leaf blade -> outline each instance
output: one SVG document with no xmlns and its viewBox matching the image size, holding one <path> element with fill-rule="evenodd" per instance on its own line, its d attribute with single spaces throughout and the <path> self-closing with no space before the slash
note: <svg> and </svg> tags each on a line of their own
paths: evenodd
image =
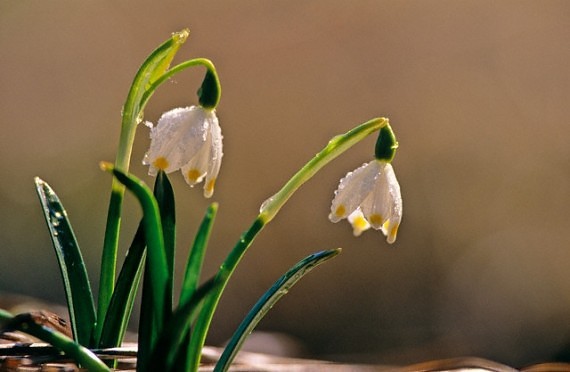
<svg viewBox="0 0 570 372">
<path fill-rule="evenodd" d="M 74 339 L 82 345 L 89 345 L 96 320 L 95 310 L 92 293 L 86 268 L 77 241 L 66 212 L 58 196 L 46 182 L 37 177 L 35 179 L 36 189 L 44 213 L 44 217 L 48 227 L 64 284 L 65 291 Z"/>
<path fill-rule="evenodd" d="M 167 300 L 170 301 L 164 305 L 169 314 L 172 310 L 172 306 L 174 279 L 174 269 L 176 234 L 176 217 L 174 191 L 166 173 L 161 170 L 157 175 L 154 188 L 154 195 L 157 201 L 162 227 L 165 253 L 168 267 L 168 286 L 167 291 L 169 294 Z"/>
<path fill-rule="evenodd" d="M 122 172 L 109 163 L 101 163 L 101 168 L 112 173 L 118 181 L 133 193 L 138 200 L 143 210 L 143 221 L 147 251 L 146 268 L 143 281 L 143 302 L 149 304 L 150 315 L 149 319 L 152 323 L 151 332 L 143 338 L 139 338 L 139 346 L 143 344 L 143 350 L 152 350 L 156 339 L 165 323 L 169 310 L 164 307 L 168 301 L 168 266 L 164 249 L 164 244 L 161 221 L 157 203 L 150 189 L 139 179 L 132 175 Z M 145 359 L 149 356 L 139 352 L 139 359 Z M 145 292 L 146 282 L 149 290 Z M 145 302 L 145 297 L 151 298 Z"/>
<path fill-rule="evenodd" d="M 144 232 L 143 222 L 141 221 L 133 239 L 118 277 L 108 309 L 102 329 L 101 337 L 98 343 L 98 348 L 118 347 L 122 342 L 129 320 L 136 295 L 142 275 L 146 254 L 146 246 Z"/>
<path fill-rule="evenodd" d="M 190 299 L 183 305 L 177 308 L 168 322 L 163 329 L 152 355 L 149 365 L 148 371 L 175 371 L 175 362 L 181 345 L 183 345 L 185 337 L 188 333 L 191 325 L 197 317 L 202 304 L 208 294 L 209 294 L 222 283 L 216 283 L 214 279 L 210 279 L 196 290 Z"/>
<path fill-rule="evenodd" d="M 202 265 L 204 260 L 205 254 L 215 218 L 217 214 L 218 207 L 218 203 L 212 203 L 207 209 L 203 219 L 194 240 L 188 259 L 179 299 L 179 306 L 181 306 L 187 302 L 192 296 L 198 286 Z"/>
<path fill-rule="evenodd" d="M 214 369 L 215 372 L 227 371 L 229 367 L 246 338 L 253 330 L 270 309 L 305 275 L 317 266 L 334 257 L 341 252 L 340 248 L 332 250 L 324 251 L 315 253 L 301 260 L 276 281 L 264 294 L 251 309 L 237 329 L 224 350 Z"/>
</svg>

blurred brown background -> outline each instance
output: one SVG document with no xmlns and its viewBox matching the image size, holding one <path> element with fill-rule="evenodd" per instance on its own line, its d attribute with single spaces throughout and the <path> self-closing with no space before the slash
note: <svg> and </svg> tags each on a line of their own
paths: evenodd
<svg viewBox="0 0 570 372">
<path fill-rule="evenodd" d="M 64 302 L 61 280 L 32 182 L 36 174 L 52 184 L 69 211 L 93 281 L 97 281 L 103 230 L 111 179 L 97 168 L 100 160 L 113 160 L 118 138 L 121 106 L 137 68 L 150 51 L 173 32 L 188 27 L 192 33 L 176 60 L 207 56 L 215 62 L 222 80 L 223 96 L 218 111 L 224 136 L 225 156 L 214 199 L 221 205 L 204 271 L 210 276 L 257 213 L 258 207 L 333 136 L 375 116 L 389 116 L 401 146 L 394 163 L 404 196 L 404 218 L 396 244 L 389 247 L 380 233 L 368 232 L 356 240 L 347 223 L 328 223 L 329 204 L 340 177 L 373 156 L 374 138 L 363 142 L 330 165 L 301 189 L 260 236 L 244 259 L 224 297 L 208 344 L 218 345 L 228 338 L 251 305 L 280 274 L 302 257 L 318 250 L 343 246 L 343 254 L 306 277 L 261 323 L 259 329 L 285 332 L 304 343 L 310 355 L 338 360 L 383 363 L 405 363 L 462 355 L 475 355 L 518 366 L 543 360 L 562 360 L 570 355 L 570 231 L 567 220 L 570 203 L 570 149 L 568 145 L 570 5 L 569 1 L 148 1 L 96 2 L 0 1 L 0 171 L 0 289 Z M 189 189 L 179 173 L 171 176 L 178 197 L 179 274 L 206 204 L 199 189 Z M 155 95 L 146 111 L 146 120 L 156 121 L 162 111 L 195 103 L 203 72 L 198 69 L 179 76 Z M 131 171 L 152 183 L 140 161 L 148 145 L 148 129 L 140 126 Z M 130 196 L 126 205 L 123 248 L 128 242 L 140 215 L 136 202 Z"/>
</svg>

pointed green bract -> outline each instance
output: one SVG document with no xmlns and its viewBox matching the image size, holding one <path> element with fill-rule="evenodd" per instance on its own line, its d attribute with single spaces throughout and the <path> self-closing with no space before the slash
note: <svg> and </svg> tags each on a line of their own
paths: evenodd
<svg viewBox="0 0 570 372">
<path fill-rule="evenodd" d="M 66 212 L 57 195 L 47 183 L 35 177 L 36 190 L 40 200 L 58 262 L 63 281 L 71 323 L 71 326 L 75 340 L 81 344 L 87 346 L 91 344 L 92 331 L 96 320 L 92 294 L 87 273 L 82 256 Z"/>
<path fill-rule="evenodd" d="M 317 266 L 334 257 L 342 251 L 339 249 L 318 252 L 311 255 L 302 260 L 295 265 L 274 283 L 272 287 L 261 297 L 248 313 L 233 335 L 217 363 L 214 370 L 216 372 L 227 371 L 240 348 L 247 337 L 254 329 L 261 320 L 276 303 L 305 275 Z"/>
</svg>

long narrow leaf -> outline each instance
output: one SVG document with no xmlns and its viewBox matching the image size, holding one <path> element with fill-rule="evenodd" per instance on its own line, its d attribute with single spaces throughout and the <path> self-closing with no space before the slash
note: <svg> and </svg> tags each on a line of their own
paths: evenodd
<svg viewBox="0 0 570 372">
<path fill-rule="evenodd" d="M 89 345 L 96 319 L 91 289 L 87 273 L 82 256 L 66 212 L 58 197 L 50 186 L 39 178 L 35 178 L 36 189 L 43 209 L 44 215 L 56 254 L 64 285 L 74 339 L 82 345 Z"/>
<path fill-rule="evenodd" d="M 142 294 L 141 301 L 139 322 L 138 329 L 138 341 L 137 364 L 137 372 L 147 371 L 152 351 L 158 340 L 160 330 L 158 327 L 158 321 L 156 318 L 156 314 L 153 310 L 155 303 L 152 289 L 150 276 L 146 273 L 150 270 L 148 260 L 145 265 L 145 274 L 143 278 Z"/>
<path fill-rule="evenodd" d="M 172 309 L 173 289 L 174 281 L 174 270 L 176 231 L 175 206 L 174 192 L 168 177 L 165 172 L 161 170 L 158 173 L 155 184 L 154 191 L 154 195 L 157 201 L 162 225 L 166 258 L 168 267 L 168 287 L 167 289 L 169 302 L 164 305 L 171 313 Z"/>
<path fill-rule="evenodd" d="M 273 284 L 273 285 L 258 301 L 248 313 L 233 335 L 221 356 L 214 370 L 216 372 L 227 371 L 240 348 L 247 337 L 267 313 L 275 304 L 282 297 L 305 275 L 315 267 L 336 256 L 342 251 L 339 249 L 318 252 L 307 257 L 299 262 Z"/>
<path fill-rule="evenodd" d="M 143 223 L 142 220 L 139 225 L 127 254 L 119 275 L 117 281 L 105 318 L 100 341 L 98 343 L 98 347 L 103 348 L 118 347 L 122 342 L 130 317 L 143 270 L 142 270 L 146 255 L 146 247 Z"/>
<path fill-rule="evenodd" d="M 185 336 L 189 331 L 192 324 L 197 317 L 198 313 L 205 298 L 217 285 L 213 279 L 211 279 L 203 284 L 186 303 L 175 311 L 163 330 L 153 352 L 149 366 L 148 371 L 176 371 L 175 364 L 176 358 L 181 347 L 184 343 Z"/>
<path fill-rule="evenodd" d="M 179 306 L 183 306 L 193 295 L 197 288 L 208 242 L 216 215 L 218 208 L 218 203 L 212 203 L 208 208 L 202 221 L 194 240 L 189 256 L 183 281 L 180 295 Z"/>
<path fill-rule="evenodd" d="M 248 230 L 243 233 L 237 243 L 222 264 L 216 276 L 216 282 L 221 283 L 206 299 L 204 304 L 192 333 L 190 344 L 188 349 L 189 351 L 189 370 L 197 370 L 200 363 L 202 349 L 205 343 L 206 337 L 212 321 L 213 315 L 216 309 L 224 289 L 228 282 L 237 265 L 257 235 L 263 228 L 266 223 L 259 215 L 254 221 Z"/>
<path fill-rule="evenodd" d="M 168 278 L 166 292 L 166 297 L 164 306 L 166 316 L 164 322 L 170 317 L 172 309 L 172 296 L 174 267 L 175 233 L 175 208 L 173 191 L 170 183 L 165 173 L 161 171 L 157 176 L 154 189 L 154 196 L 156 197 L 163 228 L 163 233 L 165 245 L 165 252 L 168 269 Z M 150 281 L 150 276 L 145 275 L 143 282 L 143 288 L 141 304 L 141 312 L 139 322 L 139 342 L 137 366 L 137 371 L 147 371 L 152 351 L 157 342 L 159 335 L 159 331 L 156 326 L 158 321 L 155 313 L 151 310 L 155 301 Z M 152 269 L 147 262 L 145 271 L 148 272 Z"/>
<path fill-rule="evenodd" d="M 146 248 L 143 221 L 141 221 L 132 242 L 120 272 L 106 316 L 99 344 L 100 348 L 116 347 L 121 344 L 127 327 L 142 274 Z M 161 214 L 167 258 L 169 266 L 169 283 L 172 287 L 172 280 L 174 264 L 174 245 L 175 221 L 174 198 L 172 188 L 165 174 L 161 171 L 155 182 L 155 194 Z"/>
<path fill-rule="evenodd" d="M 167 310 L 165 307 L 169 294 L 167 293 L 168 279 L 168 266 L 164 249 L 164 244 L 161 221 L 156 200 L 152 194 L 152 191 L 140 180 L 132 175 L 128 175 L 116 169 L 109 163 L 101 163 L 102 169 L 109 171 L 136 196 L 143 209 L 143 221 L 147 251 L 147 258 L 145 274 L 149 279 L 149 286 L 151 290 L 152 306 L 153 315 L 151 318 L 155 326 L 155 333 L 158 334 L 164 323 Z M 139 342 L 146 342 L 149 340 L 139 340 Z"/>
<path fill-rule="evenodd" d="M 27 333 L 44 341 L 50 344 L 75 360 L 84 368 L 92 372 L 105 372 L 110 370 L 93 352 L 61 333 L 51 328 L 38 323 L 31 314 L 27 313 L 15 316 L 4 325 L 4 330 L 16 330 Z"/>
<path fill-rule="evenodd" d="M 202 267 L 210 235 L 218 208 L 218 203 L 212 203 L 207 210 L 196 235 L 190 252 L 182 285 L 179 302 L 179 307 L 183 306 L 193 297 L 198 285 L 200 279 Z M 189 331 L 185 337 L 183 342 L 179 345 L 177 360 L 176 364 L 183 370 L 191 370 L 191 360 L 193 353 L 188 349 L 192 346 L 190 341 L 191 335 Z"/>
</svg>

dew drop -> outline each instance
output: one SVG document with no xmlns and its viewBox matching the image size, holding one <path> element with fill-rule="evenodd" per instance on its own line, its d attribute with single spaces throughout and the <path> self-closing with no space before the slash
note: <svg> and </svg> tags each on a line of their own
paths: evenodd
<svg viewBox="0 0 570 372">
<path fill-rule="evenodd" d="M 55 227 L 59 226 L 63 217 L 62 213 L 60 212 L 54 212 L 50 219 L 51 224 Z"/>
<path fill-rule="evenodd" d="M 262 203 L 260 209 L 260 213 L 264 212 L 269 204 L 273 203 L 274 199 L 274 197 L 270 197 Z"/>
</svg>

